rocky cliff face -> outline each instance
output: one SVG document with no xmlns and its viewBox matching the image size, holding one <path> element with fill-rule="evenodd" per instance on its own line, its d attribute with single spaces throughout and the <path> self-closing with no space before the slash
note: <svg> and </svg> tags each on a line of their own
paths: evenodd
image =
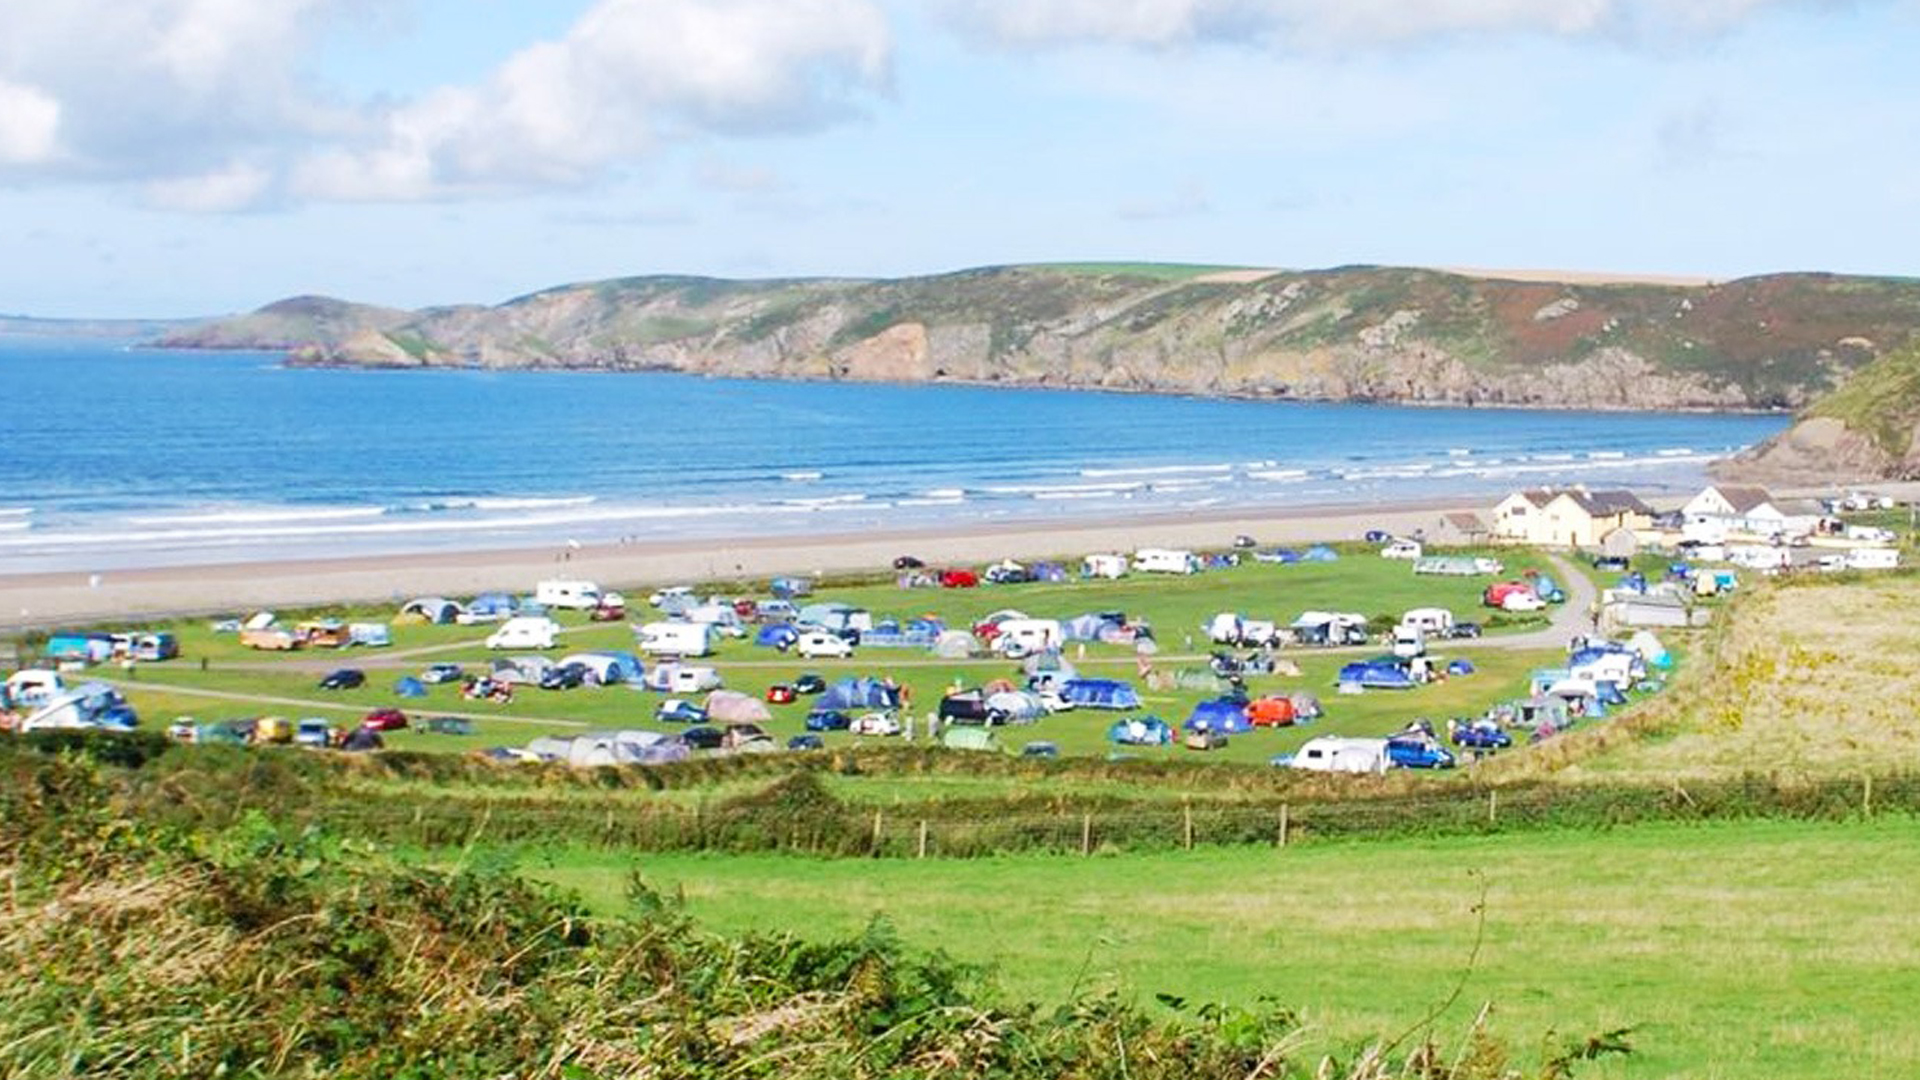
<svg viewBox="0 0 1920 1080">
<path fill-rule="evenodd" d="M 1852 373 L 1837 389 L 1815 402 L 1791 429 L 1713 467 L 1716 475 L 1724 479 L 1749 482 L 1811 484 L 1893 479 L 1906 480 L 1920 479 L 1920 346 L 1893 351 Z"/>
<path fill-rule="evenodd" d="M 1793 408 L 1808 404 L 1850 372 L 1920 331 L 1920 283 L 1790 274 L 1700 287 L 1570 284 L 1494 280 L 1421 270 L 1354 268 L 1325 271 L 1221 274 L 1148 267 L 1129 272 L 1058 267 L 1009 267 L 905 280 L 736 282 L 686 278 L 641 278 L 563 287 L 501 304 L 403 313 L 304 297 L 167 339 L 172 345 L 288 348 L 298 363 L 658 370 L 756 377 L 1055 386 L 1304 399 L 1645 409 Z"/>
</svg>

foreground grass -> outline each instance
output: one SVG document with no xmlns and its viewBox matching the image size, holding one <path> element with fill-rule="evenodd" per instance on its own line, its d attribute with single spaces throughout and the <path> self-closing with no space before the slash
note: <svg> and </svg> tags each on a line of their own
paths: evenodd
<svg viewBox="0 0 1920 1080">
<path fill-rule="evenodd" d="M 1593 834 L 1563 832 L 1090 858 L 1027 856 L 964 861 L 821 861 L 773 856 L 620 855 L 567 851 L 527 860 L 525 873 L 579 890 L 591 908 L 619 910 L 631 871 L 659 889 L 683 891 L 695 918 L 725 930 L 782 930 L 823 937 L 845 934 L 884 912 L 908 939 L 994 965 L 1009 992 L 1057 1001 L 1092 988 L 1246 1003 L 1263 994 L 1312 1005 L 1306 1019 L 1333 1038 L 1405 1026 L 1442 998 L 1474 955 L 1477 904 L 1486 901 L 1485 938 L 1455 1014 L 1495 1001 L 1499 1028 L 1507 1033 L 1637 1028 L 1638 1056 L 1593 1073 L 1621 1077 L 1765 1077 L 1908 1076 L 1920 1072 L 1920 1024 L 1909 1008 L 1920 987 L 1920 939 L 1898 899 L 1902 883 L 1920 880 L 1920 823 L 1905 818 L 1837 825 L 1774 823 L 1644 827 Z"/>
</svg>

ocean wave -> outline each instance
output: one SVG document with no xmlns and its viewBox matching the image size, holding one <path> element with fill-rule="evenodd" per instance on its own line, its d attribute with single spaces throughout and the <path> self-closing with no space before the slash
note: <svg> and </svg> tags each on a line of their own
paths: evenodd
<svg viewBox="0 0 1920 1080">
<path fill-rule="evenodd" d="M 985 486 L 979 489 L 986 493 L 1008 495 L 1036 495 L 1040 493 L 1088 491 L 1086 492 L 1115 493 L 1143 488 L 1143 481 L 1082 484 L 1040 484 Z"/>
<path fill-rule="evenodd" d="M 0 521 L 0 531 L 23 531 L 31 529 L 34 523 L 27 521 Z"/>
<path fill-rule="evenodd" d="M 824 475 L 821 471 L 795 471 L 780 474 L 781 479 L 791 482 L 801 482 L 816 481 L 822 479 Z"/>
<path fill-rule="evenodd" d="M 896 500 L 893 505 L 900 507 L 947 506 L 964 504 L 966 500 L 958 495 L 947 497 L 905 498 Z"/>
<path fill-rule="evenodd" d="M 387 512 L 404 514 L 473 511 L 541 510 L 555 508 L 590 505 L 598 501 L 596 496 L 525 497 L 469 497 L 457 496 L 402 504 L 386 508 Z"/>
<path fill-rule="evenodd" d="M 386 513 L 385 508 L 376 506 L 300 509 L 298 508 L 213 511 L 199 513 L 141 516 L 126 519 L 132 524 L 146 526 L 249 524 L 265 524 L 310 521 L 332 521 L 378 517 Z"/>
<path fill-rule="evenodd" d="M 34 508 L 30 507 L 0 507 L 0 517 L 18 517 L 30 515 L 34 513 Z"/>
<path fill-rule="evenodd" d="M 1234 466 L 1230 464 L 1206 464 L 1199 465 L 1141 466 L 1134 467 L 1086 468 L 1080 470 L 1078 475 L 1088 478 L 1171 475 L 1194 473 L 1230 473 Z"/>
<path fill-rule="evenodd" d="M 781 500 L 781 504 L 785 506 L 811 508 L 822 508 L 839 505 L 865 503 L 869 497 L 864 494 L 844 494 L 817 498 Z"/>
<path fill-rule="evenodd" d="M 1627 455 L 1621 451 L 1588 451 L 1585 456 L 1589 460 L 1602 461 L 1600 460 L 1615 461 L 1624 459 Z"/>
<path fill-rule="evenodd" d="M 1655 451 L 1655 455 L 1659 457 L 1674 457 L 1694 455 L 1697 452 L 1691 448 L 1686 448 L 1666 448 Z"/>
<path fill-rule="evenodd" d="M 965 488 L 940 488 L 925 490 L 920 496 L 928 499 L 961 499 L 965 494 Z"/>
<path fill-rule="evenodd" d="M 1297 482 L 1307 479 L 1312 475 L 1309 470 L 1301 469 L 1264 469 L 1247 472 L 1247 476 L 1252 479 L 1274 482 Z"/>
</svg>

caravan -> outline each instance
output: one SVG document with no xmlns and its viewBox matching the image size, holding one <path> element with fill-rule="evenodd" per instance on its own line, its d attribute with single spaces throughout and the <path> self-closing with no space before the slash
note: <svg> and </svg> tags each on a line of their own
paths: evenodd
<svg viewBox="0 0 1920 1080">
<path fill-rule="evenodd" d="M 656 622 L 637 627 L 635 631 L 639 652 L 651 655 L 704 656 L 712 653 L 714 628 L 710 624 L 690 622 Z"/>
<path fill-rule="evenodd" d="M 537 583 L 534 600 L 547 607 L 586 610 L 596 607 L 600 603 L 601 592 L 597 584 L 585 580 L 551 579 Z"/>
<path fill-rule="evenodd" d="M 1081 566 L 1081 576 L 1085 578 L 1118 579 L 1126 575 L 1128 568 L 1127 560 L 1123 555 L 1107 553 L 1099 553 L 1086 556 Z"/>
<path fill-rule="evenodd" d="M 1202 562 L 1193 552 L 1181 549 L 1144 548 L 1135 552 L 1132 562 L 1132 569 L 1140 572 L 1169 573 L 1186 575 L 1199 572 L 1202 568 Z"/>
<path fill-rule="evenodd" d="M 1391 764 L 1387 739 L 1353 738 L 1323 736 L 1309 740 L 1285 763 L 1294 768 L 1312 771 L 1347 773 L 1385 773 Z"/>
<path fill-rule="evenodd" d="M 544 616 L 517 616 L 508 620 L 484 641 L 487 649 L 503 649 L 522 648 L 545 649 L 554 647 L 556 635 L 563 629 L 558 623 Z"/>
<path fill-rule="evenodd" d="M 1018 658 L 1041 652 L 1058 651 L 1064 640 L 1063 627 L 1057 619 L 1012 618 L 999 621 L 991 644 L 995 652 L 1005 656 Z"/>
</svg>

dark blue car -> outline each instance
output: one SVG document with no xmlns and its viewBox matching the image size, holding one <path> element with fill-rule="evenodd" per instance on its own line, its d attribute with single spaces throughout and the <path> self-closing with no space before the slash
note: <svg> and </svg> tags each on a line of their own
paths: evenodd
<svg viewBox="0 0 1920 1080">
<path fill-rule="evenodd" d="M 1456 761 L 1454 754 L 1436 741 L 1426 738 L 1396 737 L 1388 740 L 1386 748 L 1390 762 L 1394 767 L 1426 769 L 1455 767 Z"/>
<path fill-rule="evenodd" d="M 1512 746 L 1512 738 L 1509 733 L 1495 724 L 1487 723 L 1475 723 L 1458 726 L 1452 733 L 1452 740 L 1456 746 L 1471 749 L 1504 749 Z"/>
<path fill-rule="evenodd" d="M 850 727 L 851 717 L 845 712 L 835 709 L 813 709 L 807 715 L 804 723 L 807 730 L 816 732 L 846 730 Z"/>
</svg>

